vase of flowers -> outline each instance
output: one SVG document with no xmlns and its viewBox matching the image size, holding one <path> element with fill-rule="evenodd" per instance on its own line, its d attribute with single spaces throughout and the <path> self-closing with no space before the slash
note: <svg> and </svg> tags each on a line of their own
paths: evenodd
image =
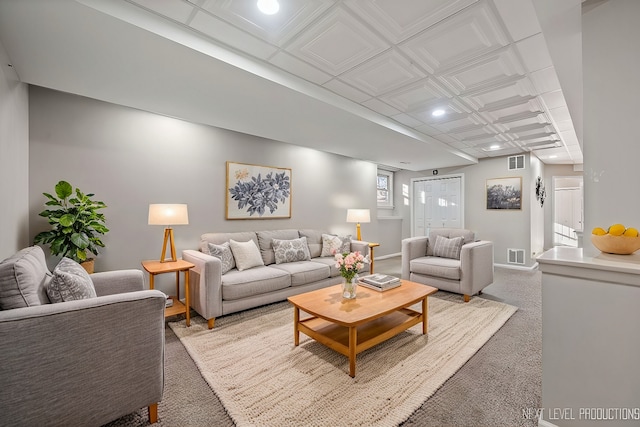
<svg viewBox="0 0 640 427">
<path fill-rule="evenodd" d="M 353 299 L 356 297 L 358 276 L 357 275 L 358 271 L 364 267 L 365 257 L 358 251 L 354 252 L 348 253 L 335 253 L 336 266 L 339 270 L 343 279 L 342 286 L 342 297 L 348 299 Z"/>
</svg>

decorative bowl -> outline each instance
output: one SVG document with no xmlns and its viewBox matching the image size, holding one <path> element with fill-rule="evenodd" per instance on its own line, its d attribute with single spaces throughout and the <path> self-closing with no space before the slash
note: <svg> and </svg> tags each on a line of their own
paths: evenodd
<svg viewBox="0 0 640 427">
<path fill-rule="evenodd" d="M 601 251 L 607 253 L 628 255 L 626 254 L 631 254 L 640 249 L 640 237 L 615 236 L 610 234 L 600 235 L 591 234 L 591 240 L 594 246 Z"/>
</svg>

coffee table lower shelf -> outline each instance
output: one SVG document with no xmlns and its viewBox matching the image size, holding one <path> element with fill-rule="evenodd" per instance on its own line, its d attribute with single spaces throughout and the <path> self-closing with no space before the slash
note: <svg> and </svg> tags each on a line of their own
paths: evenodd
<svg viewBox="0 0 640 427">
<path fill-rule="evenodd" d="M 316 317 L 305 318 L 297 322 L 297 330 L 337 352 L 350 358 L 350 376 L 355 376 L 355 355 L 376 345 L 418 324 L 423 323 L 423 314 L 409 308 L 403 308 L 384 316 L 350 328 Z M 353 334 L 354 346 L 350 341 L 350 334 Z"/>
</svg>

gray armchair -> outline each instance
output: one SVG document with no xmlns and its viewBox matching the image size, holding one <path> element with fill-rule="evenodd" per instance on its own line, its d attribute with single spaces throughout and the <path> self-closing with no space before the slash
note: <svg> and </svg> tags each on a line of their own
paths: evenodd
<svg viewBox="0 0 640 427">
<path fill-rule="evenodd" d="M 0 425 L 24 426 L 65 425 L 98 426 L 147 406 L 151 423 L 157 421 L 157 404 L 162 398 L 164 383 L 164 315 L 165 295 L 158 291 L 143 290 L 144 280 L 141 270 L 126 270 L 91 274 L 98 297 L 94 298 L 50 304 L 41 289 L 49 274 L 41 247 L 34 246 L 23 250 L 0 263 L 0 300 L 6 304 L 12 278 L 25 283 L 34 282 L 35 286 L 18 296 L 24 300 L 25 307 L 7 309 L 7 304 L 0 306 L 0 377 Z"/>
<path fill-rule="evenodd" d="M 487 286 L 493 283 L 494 266 L 493 261 L 493 243 L 489 241 L 475 241 L 475 235 L 472 231 L 461 229 L 441 228 L 443 229 L 432 229 L 429 235 L 404 239 L 402 243 L 402 278 L 408 280 L 432 286 L 445 291 L 457 293 L 464 295 L 464 301 L 468 302 L 471 296 L 479 293 Z M 459 258 L 452 253 L 445 256 L 437 251 L 435 247 L 437 236 L 452 239 L 458 237 L 462 238 L 462 245 L 459 249 Z"/>
</svg>

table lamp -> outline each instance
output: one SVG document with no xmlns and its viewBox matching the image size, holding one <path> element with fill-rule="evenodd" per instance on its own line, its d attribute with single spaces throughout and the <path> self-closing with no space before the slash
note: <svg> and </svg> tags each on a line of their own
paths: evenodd
<svg viewBox="0 0 640 427">
<path fill-rule="evenodd" d="M 186 204 L 149 204 L 148 225 L 165 225 L 164 237 L 164 241 L 161 255 L 160 262 L 174 262 L 177 260 L 172 225 L 188 225 L 188 213 Z M 167 242 L 168 240 L 170 243 L 171 259 L 165 259 Z"/>
<path fill-rule="evenodd" d="M 357 223 L 357 240 L 361 242 L 361 230 L 360 223 L 370 223 L 370 209 L 348 209 L 347 213 L 347 217 L 346 221 L 350 223 Z"/>
</svg>

